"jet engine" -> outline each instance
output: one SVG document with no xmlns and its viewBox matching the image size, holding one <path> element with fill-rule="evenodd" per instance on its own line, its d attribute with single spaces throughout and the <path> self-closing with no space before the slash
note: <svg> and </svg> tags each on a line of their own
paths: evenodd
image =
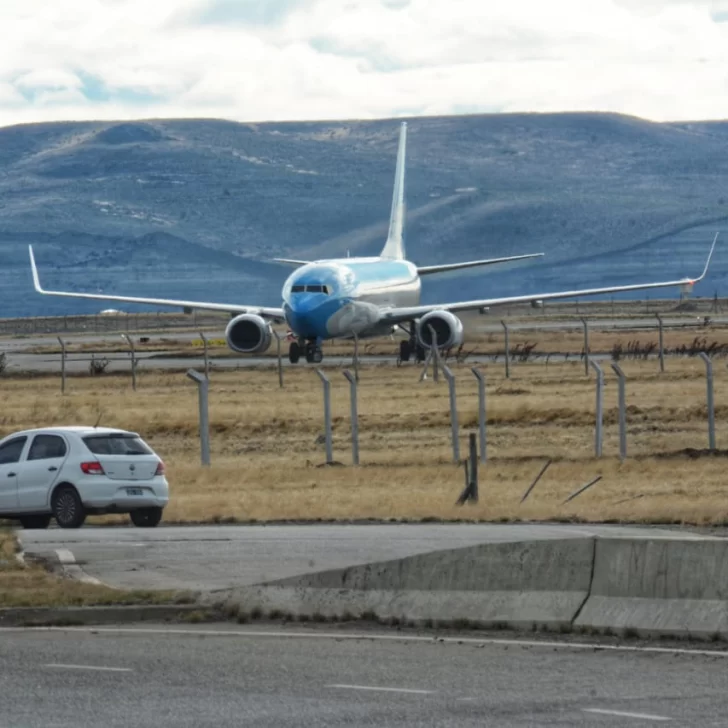
<svg viewBox="0 0 728 728">
<path fill-rule="evenodd" d="M 270 345 L 272 338 L 272 331 L 270 326 L 260 315 L 250 314 L 242 314 L 232 319 L 228 324 L 225 331 L 225 338 L 230 349 L 242 353 L 252 354 L 264 352 Z"/>
<path fill-rule="evenodd" d="M 444 310 L 435 310 L 423 316 L 417 323 L 417 337 L 420 344 L 424 347 L 429 349 L 432 345 L 432 338 L 430 327 L 435 331 L 438 348 L 446 348 L 459 347 L 463 342 L 464 336 L 463 325 L 460 319 L 452 313 Z"/>
</svg>

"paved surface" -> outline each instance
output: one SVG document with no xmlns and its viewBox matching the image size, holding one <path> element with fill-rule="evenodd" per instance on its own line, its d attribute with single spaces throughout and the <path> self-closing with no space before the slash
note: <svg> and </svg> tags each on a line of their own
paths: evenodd
<svg viewBox="0 0 728 728">
<path fill-rule="evenodd" d="M 160 527 L 156 529 L 138 529 L 131 527 L 84 527 L 78 530 L 21 530 L 17 532 L 24 550 L 28 555 L 53 556 L 59 549 L 67 557 L 68 550 L 86 574 L 108 584 L 122 588 L 173 589 L 209 591 L 253 584 L 318 571 L 398 558 L 437 550 L 463 547 L 480 543 L 592 536 L 708 538 L 712 537 L 684 530 L 610 526 L 527 524 L 401 524 L 397 525 L 289 525 Z"/>
<path fill-rule="evenodd" d="M 637 728 L 663 723 L 696 728 L 726 725 L 726 674 L 728 653 L 708 655 L 697 653 L 611 650 L 545 643 L 439 640 L 430 636 L 372 632 L 360 639 L 348 631 L 281 629 L 270 631 L 206 625 L 198 628 L 83 629 L 38 631 L 0 630 L 0 728 L 133 727 L 173 728 L 240 727 L 416 726 L 514 728 L 538 726 L 633 726 Z"/>
<path fill-rule="evenodd" d="M 7 371 L 50 372 L 61 372 L 61 354 L 32 354 L 29 349 L 48 346 L 60 348 L 56 336 L 33 336 L 19 339 L 8 338 L 0 339 L 0 351 L 8 355 Z M 137 358 L 139 370 L 199 368 L 205 364 L 202 355 L 194 358 L 173 356 L 174 352 L 155 351 L 145 353 L 142 347 Z M 645 316 L 632 318 L 589 318 L 591 330 L 656 329 L 656 317 Z M 233 357 L 210 357 L 212 368 L 223 369 L 249 367 L 276 366 L 277 358 L 269 356 L 264 357 L 237 356 Z M 508 327 L 513 331 L 582 330 L 582 322 L 576 318 L 571 320 L 536 322 L 512 322 Z M 68 334 L 63 337 L 70 345 L 89 344 L 94 342 L 105 343 L 122 341 L 121 333 L 105 334 Z M 106 371 L 128 371 L 130 367 L 130 356 L 127 352 L 101 353 L 96 357 L 110 360 Z M 69 373 L 88 371 L 92 352 L 67 354 L 66 367 Z M 663 317 L 664 327 L 700 327 L 705 316 L 689 315 L 681 317 Z M 154 341 L 175 340 L 190 340 L 199 338 L 199 332 L 174 332 L 144 334 Z M 476 331 L 502 335 L 500 320 L 494 321 L 484 316 L 484 322 L 476 324 Z M 393 364 L 397 361 L 394 342 L 391 356 L 362 356 L 361 361 L 366 364 L 375 362 Z M 332 356 L 324 358 L 326 363 L 334 365 L 351 364 L 351 357 Z M 474 363 L 494 361 L 493 356 L 469 356 L 468 361 Z M 307 366 L 303 363 L 292 365 L 287 360 L 287 344 L 282 343 L 284 366 Z M 727 324 L 728 317 L 709 315 L 713 324 Z M 210 338 L 221 338 L 224 332 L 210 330 L 203 333 Z M 592 359 L 609 359 L 609 353 L 593 353 Z M 554 361 L 567 354 L 551 354 L 547 359 Z M 547 357 L 543 356 L 533 361 L 546 361 Z M 138 334 L 131 334 L 137 340 Z"/>
</svg>

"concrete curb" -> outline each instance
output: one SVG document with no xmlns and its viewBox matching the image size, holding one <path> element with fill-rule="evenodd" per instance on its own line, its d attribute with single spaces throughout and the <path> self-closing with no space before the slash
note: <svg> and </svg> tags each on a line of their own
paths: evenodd
<svg viewBox="0 0 728 728">
<path fill-rule="evenodd" d="M 332 570 L 279 580 L 270 583 L 230 590 L 223 599 L 223 610 L 233 613 L 325 618 L 375 616 L 379 619 L 419 624 L 461 622 L 486 627 L 525 629 L 541 628 L 564 629 L 570 626 L 588 597 L 594 554 L 594 538 L 570 538 L 522 542 L 491 543 L 420 554 L 390 561 Z M 213 603 L 220 593 L 202 598 Z"/>
<path fill-rule="evenodd" d="M 708 639 L 728 636 L 728 540 L 696 540 L 630 539 L 597 539 L 595 553 L 594 572 L 589 597 L 575 622 L 575 626 L 602 630 L 629 631 L 639 636 L 682 636 Z"/>
<path fill-rule="evenodd" d="M 216 605 L 230 618 L 283 617 L 321 621 L 363 619 L 420 626 L 440 626 L 578 631 L 650 637 L 728 639 L 728 539 L 636 539 L 591 537 L 522 542 L 493 543 L 428 553 L 395 560 L 315 573 L 203 596 L 201 601 Z"/>
<path fill-rule="evenodd" d="M 128 605 L 60 607 L 14 608 L 0 608 L 0 627 L 65 626 L 75 626 L 146 622 L 154 622 L 205 621 L 213 616 L 209 609 L 198 604 L 185 605 Z"/>
</svg>

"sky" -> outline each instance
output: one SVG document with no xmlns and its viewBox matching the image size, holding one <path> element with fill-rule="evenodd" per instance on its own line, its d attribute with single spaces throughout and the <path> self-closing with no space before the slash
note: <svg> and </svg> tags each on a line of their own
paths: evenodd
<svg viewBox="0 0 728 728">
<path fill-rule="evenodd" d="M 428 115 L 505 112 L 612 111 L 659 121 L 728 118 L 728 0 L 18 0 L 0 4 L 0 126 L 40 121 L 160 118 L 222 118 L 239 121 L 365 119 Z"/>
</svg>

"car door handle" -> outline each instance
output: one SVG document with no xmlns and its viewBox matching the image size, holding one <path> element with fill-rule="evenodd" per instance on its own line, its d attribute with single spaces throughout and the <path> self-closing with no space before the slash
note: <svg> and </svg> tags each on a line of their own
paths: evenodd
<svg viewBox="0 0 728 728">
<path fill-rule="evenodd" d="M 15 477 L 16 475 L 16 473 L 15 472 L 11 472 L 9 473 L 8 473 L 7 477 Z"/>
<path fill-rule="evenodd" d="M 50 471 L 56 471 L 59 469 L 55 466 L 51 466 L 47 469 Z"/>
</svg>

